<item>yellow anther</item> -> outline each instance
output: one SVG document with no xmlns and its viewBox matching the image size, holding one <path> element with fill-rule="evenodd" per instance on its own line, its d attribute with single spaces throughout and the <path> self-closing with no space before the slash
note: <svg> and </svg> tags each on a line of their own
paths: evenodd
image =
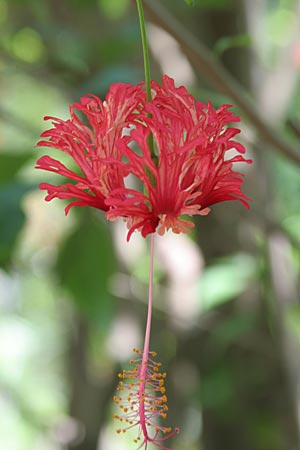
<svg viewBox="0 0 300 450">
<path fill-rule="evenodd" d="M 160 391 L 163 395 L 164 393 L 165 395 L 166 389 L 165 387 L 161 387 L 160 390 Z"/>
</svg>

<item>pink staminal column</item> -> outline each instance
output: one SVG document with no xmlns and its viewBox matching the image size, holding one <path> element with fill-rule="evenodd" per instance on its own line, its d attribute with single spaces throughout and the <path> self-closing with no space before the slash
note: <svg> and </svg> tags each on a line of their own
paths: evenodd
<svg viewBox="0 0 300 450">
<path fill-rule="evenodd" d="M 129 370 L 123 370 L 118 376 L 120 380 L 117 389 L 120 394 L 114 396 L 114 401 L 121 410 L 121 414 L 115 414 L 114 418 L 118 420 L 125 425 L 123 428 L 116 429 L 117 433 L 125 432 L 130 429 L 138 426 L 138 433 L 133 443 L 139 444 L 137 450 L 144 448 L 146 450 L 149 442 L 155 446 L 164 450 L 170 450 L 163 444 L 167 439 L 179 432 L 179 428 L 173 428 L 160 425 L 160 421 L 166 419 L 168 410 L 165 383 L 166 373 L 161 371 L 161 363 L 154 360 L 157 355 L 155 351 L 150 351 L 150 342 L 152 315 L 153 295 L 154 238 L 155 234 L 151 234 L 150 253 L 149 289 L 148 306 L 148 310 L 144 344 L 143 352 L 134 348 L 137 358 L 129 362 L 135 367 Z"/>
</svg>

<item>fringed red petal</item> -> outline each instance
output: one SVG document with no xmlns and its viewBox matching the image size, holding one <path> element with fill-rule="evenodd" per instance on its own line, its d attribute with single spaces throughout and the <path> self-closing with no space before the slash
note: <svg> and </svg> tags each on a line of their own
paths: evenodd
<svg viewBox="0 0 300 450">
<path fill-rule="evenodd" d="M 233 170 L 235 163 L 249 163 L 253 161 L 244 158 L 245 147 L 234 139 L 240 130 L 230 125 L 241 120 L 230 111 L 231 106 L 226 104 L 215 110 L 211 102 L 205 104 L 195 100 L 185 87 L 176 87 L 173 79 L 164 74 L 161 85 L 152 81 L 152 101 L 147 103 L 143 85 L 135 86 L 120 83 L 112 85 L 104 102 L 96 96 L 88 95 L 70 107 L 70 118 L 66 121 L 48 116 L 54 127 L 42 133 L 38 146 L 52 147 L 68 154 L 80 170 L 79 175 L 57 160 L 47 156 L 41 157 L 37 163 L 37 168 L 60 174 L 76 183 L 48 188 L 47 200 L 54 198 L 73 199 L 69 207 L 89 205 L 104 210 L 108 220 L 125 219 L 129 230 L 128 239 L 136 229 L 145 237 L 157 230 L 161 235 L 170 228 L 176 233 L 189 231 L 193 223 L 183 220 L 181 216 L 206 215 L 209 211 L 209 206 L 228 200 L 238 200 L 247 208 L 250 200 L 242 193 L 243 175 Z M 130 175 L 141 184 L 138 189 L 126 187 L 125 180 Z M 85 115 L 88 125 L 77 116 L 76 109 Z M 152 133 L 155 149 L 149 149 L 149 137 Z"/>
</svg>

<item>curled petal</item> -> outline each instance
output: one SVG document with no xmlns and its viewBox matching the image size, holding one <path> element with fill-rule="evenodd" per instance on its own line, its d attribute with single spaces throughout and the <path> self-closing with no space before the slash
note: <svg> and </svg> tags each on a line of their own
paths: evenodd
<svg viewBox="0 0 300 450">
<path fill-rule="evenodd" d="M 81 189 L 77 186 L 70 183 L 63 184 L 58 186 L 47 183 L 41 183 L 38 187 L 42 190 L 46 190 L 47 194 L 45 198 L 46 201 L 50 201 L 54 198 L 63 199 L 78 199 L 68 205 L 65 209 L 67 215 L 71 207 L 76 206 L 91 206 L 103 210 L 107 210 L 107 207 L 104 202 L 104 197 L 98 196 L 93 195 Z"/>
<path fill-rule="evenodd" d="M 82 97 L 80 101 L 70 106 L 70 118 L 66 120 L 48 116 L 44 120 L 52 120 L 52 127 L 41 134 L 42 140 L 36 145 L 57 149 L 69 155 L 81 172 L 79 175 L 57 160 L 47 155 L 40 158 L 37 163 L 37 168 L 59 174 L 75 182 L 74 186 L 67 184 L 50 188 L 50 192 L 46 198 L 48 201 L 53 198 L 72 198 L 76 200 L 67 208 L 68 212 L 70 207 L 87 205 L 105 210 L 109 209 L 103 200 L 109 197 L 112 190 L 124 187 L 124 179 L 126 175 L 120 167 L 121 155 L 116 143 L 122 137 L 123 129 L 132 125 L 138 117 L 140 121 L 143 115 L 143 105 L 145 94 L 141 86 L 134 86 L 119 83 L 111 86 L 104 102 L 96 96 L 88 95 Z M 85 122 L 79 118 L 76 111 L 80 111 L 85 117 Z"/>
</svg>

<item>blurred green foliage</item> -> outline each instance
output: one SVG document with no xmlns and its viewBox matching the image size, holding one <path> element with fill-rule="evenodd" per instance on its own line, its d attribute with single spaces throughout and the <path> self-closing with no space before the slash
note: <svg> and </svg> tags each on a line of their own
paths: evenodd
<svg viewBox="0 0 300 450">
<path fill-rule="evenodd" d="M 60 281 L 67 289 L 78 307 L 87 317 L 91 321 L 96 321 L 98 326 L 102 329 L 104 333 L 107 332 L 111 322 L 114 309 L 114 299 L 109 292 L 108 282 L 117 269 L 117 260 L 115 256 L 110 231 L 107 224 L 99 220 L 93 220 L 89 221 L 83 219 L 78 223 L 77 227 L 65 241 L 61 247 L 57 262 L 57 271 L 60 277 Z"/>
<path fill-rule="evenodd" d="M 255 278 L 255 271 L 256 265 L 254 260 L 248 255 L 237 254 L 209 266 L 204 271 L 199 282 L 199 299 L 201 307 L 205 310 L 216 307 L 224 302 L 232 300 L 242 294 L 253 281 Z M 215 280 L 219 280 L 216 284 Z"/>
<path fill-rule="evenodd" d="M 36 188 L 35 186 L 17 181 L 16 176 L 18 172 L 27 161 L 32 158 L 32 153 L 27 154 L 23 153 L 19 155 L 7 154 L 4 153 L 0 155 L 0 237 L 0 267 L 6 267 L 11 263 L 12 253 L 18 236 L 25 222 L 25 215 L 22 208 L 21 201 L 25 194 L 29 191 Z"/>
</svg>

